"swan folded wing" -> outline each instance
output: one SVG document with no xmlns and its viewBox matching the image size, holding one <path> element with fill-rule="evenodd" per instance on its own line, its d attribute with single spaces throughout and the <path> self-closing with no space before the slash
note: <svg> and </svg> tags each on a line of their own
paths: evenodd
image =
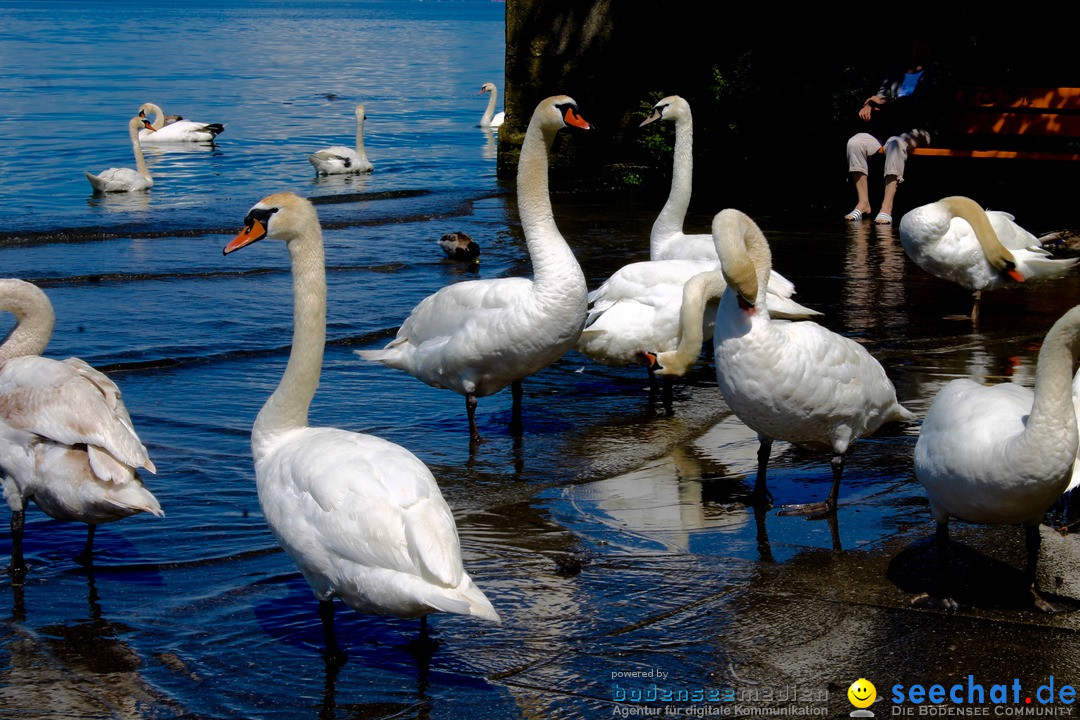
<svg viewBox="0 0 1080 720">
<path fill-rule="evenodd" d="M 154 471 L 146 450 L 132 428 L 130 418 L 121 401 L 119 391 L 113 383 L 81 361 L 74 365 L 36 356 L 27 356 L 9 360 L 0 367 L 0 415 L 9 426 L 66 445 L 86 445 L 89 449 L 92 466 L 100 479 L 121 482 L 131 478 L 130 468 L 141 467 Z"/>
<path fill-rule="evenodd" d="M 416 576 L 447 587 L 457 587 L 463 577 L 459 542 L 453 517 L 426 465 L 405 449 L 375 437 L 328 428 L 312 430 L 290 462 L 297 491 L 315 502 L 303 505 L 314 515 L 308 527 L 323 536 L 326 549 L 341 560 L 368 568 L 385 569 Z M 331 439 L 322 443 L 319 437 Z"/>
<path fill-rule="evenodd" d="M 448 286 L 429 296 L 419 303 L 402 325 L 397 337 L 407 337 L 414 342 L 453 335 L 466 324 L 481 321 L 488 317 L 495 318 L 499 312 L 518 307 L 532 287 L 532 281 L 522 278 L 505 278 L 497 281 L 467 281 Z"/>
</svg>

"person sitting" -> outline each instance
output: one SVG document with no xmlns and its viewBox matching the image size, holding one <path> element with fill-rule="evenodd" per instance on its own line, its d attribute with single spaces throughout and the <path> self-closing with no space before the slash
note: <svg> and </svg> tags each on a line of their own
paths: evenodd
<svg viewBox="0 0 1080 720">
<path fill-rule="evenodd" d="M 857 205 L 844 219 L 857 222 L 871 213 L 868 190 L 868 157 L 884 150 L 885 155 L 883 200 L 874 222 L 891 225 L 895 193 L 902 180 L 908 152 L 915 147 L 930 145 L 931 136 L 927 128 L 932 124 L 936 99 L 937 71 L 931 64 L 931 49 L 924 37 L 912 37 L 909 57 L 889 70 L 879 90 L 864 101 L 858 113 L 859 120 L 869 125 L 865 131 L 856 133 L 847 142 L 847 157 L 850 176 L 857 192 Z M 887 138 L 883 144 L 880 140 L 881 136 Z"/>
</svg>

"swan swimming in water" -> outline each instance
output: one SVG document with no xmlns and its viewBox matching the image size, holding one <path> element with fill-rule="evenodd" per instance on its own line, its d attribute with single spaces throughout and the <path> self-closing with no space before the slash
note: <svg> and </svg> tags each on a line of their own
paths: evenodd
<svg viewBox="0 0 1080 720">
<path fill-rule="evenodd" d="M 858 439 L 872 433 L 888 422 L 913 420 L 915 416 L 897 401 L 895 389 L 879 362 L 862 346 L 811 321 L 792 322 L 771 318 L 767 289 L 772 263 L 768 242 L 752 219 L 737 210 L 726 209 L 715 216 L 712 231 L 720 263 L 725 289 L 719 303 L 713 337 L 716 377 L 724 399 L 736 416 L 759 435 L 758 470 L 754 492 L 757 502 L 767 501 L 766 470 L 773 439 L 780 439 L 814 450 L 831 451 L 833 483 L 828 498 L 824 502 L 788 506 L 783 513 L 822 516 L 835 513 L 845 457 Z M 686 359 L 676 354 L 658 356 L 658 375 L 678 371 Z M 671 358 L 677 359 L 670 371 L 665 363 Z"/>
<path fill-rule="evenodd" d="M 271 531 L 307 580 L 318 600 L 328 664 L 340 664 L 345 658 L 336 641 L 333 622 L 335 596 L 358 612 L 422 619 L 422 634 L 426 631 L 426 615 L 438 611 L 470 615 L 500 622 L 497 612 L 464 570 L 455 521 L 429 468 L 407 449 L 377 437 L 330 427 L 309 427 L 308 410 L 319 382 L 326 335 L 326 281 L 322 233 L 314 205 L 291 193 L 278 193 L 256 203 L 245 218 L 243 231 L 223 248 L 226 255 L 265 238 L 285 241 L 291 260 L 294 290 L 294 335 L 289 360 L 278 386 L 259 412 L 252 430 L 252 448 L 259 501 Z"/>
<path fill-rule="evenodd" d="M 1074 378 L 1073 367 L 1080 350 L 1080 305 L 1066 312 L 1049 330 L 1038 356 L 1034 390 L 1010 382 L 987 386 L 966 378 L 952 380 L 936 394 L 921 428 L 914 455 L 915 474 L 928 493 L 931 513 L 937 526 L 936 539 L 943 571 L 948 569 L 948 523 L 950 516 L 966 522 L 1001 525 L 1025 525 L 1027 552 L 1026 580 L 1034 608 L 1050 613 L 1058 609 L 1040 597 L 1035 585 L 1040 542 L 1039 526 L 1047 510 L 1067 491 L 1080 483 L 1078 468 L 1077 392 L 1080 388 L 1080 374 Z M 912 600 L 913 604 L 956 610 L 958 604 L 945 592 L 935 597 L 925 592 Z"/>
<path fill-rule="evenodd" d="M 213 142 L 217 135 L 224 131 L 224 126 L 220 123 L 207 123 L 185 120 L 180 116 L 165 116 L 161 108 L 154 103 L 145 103 L 139 107 L 139 116 L 145 118 L 148 112 L 154 114 L 155 119 L 149 123 L 147 128 L 140 132 L 140 137 L 143 141 L 155 143 L 176 142 Z"/>
<path fill-rule="evenodd" d="M 566 126 L 586 130 L 592 127 L 579 115 L 574 99 L 560 94 L 541 101 L 533 113 L 519 156 L 517 194 L 522 226 L 533 265 L 533 279 L 518 277 L 475 280 L 448 285 L 419 303 L 402 324 L 394 340 L 381 349 L 356 351 L 359 356 L 409 373 L 433 387 L 449 389 L 465 396 L 471 442 L 481 441 L 475 418 L 476 399 L 496 393 L 511 384 L 513 395 L 512 433 L 520 432 L 521 379 L 550 366 L 575 345 L 585 322 L 588 303 L 586 281 L 576 258 L 555 224 L 548 188 L 548 152 L 557 132 Z"/>
<path fill-rule="evenodd" d="M 364 146 L 364 122 L 366 118 L 365 104 L 358 104 L 355 109 L 356 125 L 355 148 L 344 146 L 334 146 L 312 153 L 307 157 L 319 175 L 330 175 L 373 172 L 373 165 L 367 157 Z"/>
<path fill-rule="evenodd" d="M 144 191 L 153 187 L 154 183 L 146 164 L 140 141 L 140 130 L 149 124 L 144 118 L 137 116 L 129 120 L 128 127 L 136 163 L 136 169 L 124 168 L 110 168 L 96 175 L 84 171 L 95 193 L 122 192 L 131 192 Z"/>
<path fill-rule="evenodd" d="M 24 513 L 30 499 L 53 519 L 88 523 L 88 532 L 84 550 L 76 559 L 90 565 L 96 526 L 142 512 L 163 516 L 160 504 L 139 478 L 138 468 L 157 472 L 136 432 L 115 382 L 77 357 L 59 361 L 40 356 L 50 341 L 56 317 L 47 296 L 36 285 L 17 279 L 0 279 L 0 310 L 14 313 L 17 324 L 0 347 L 0 467 L 4 496 L 11 509 L 12 555 L 10 571 L 18 576 L 28 571 L 23 556 Z"/>
<path fill-rule="evenodd" d="M 504 123 L 505 115 L 503 111 L 496 113 L 495 108 L 497 101 L 497 87 L 492 83 L 488 82 L 483 84 L 478 94 L 490 93 L 488 103 L 486 108 L 479 123 L 480 128 L 490 128 L 497 129 Z"/>
<path fill-rule="evenodd" d="M 934 276 L 957 283 L 973 292 L 974 303 L 970 317 L 973 322 L 978 322 L 982 291 L 1015 286 L 1019 283 L 1031 280 L 1059 278 L 1066 274 L 1080 258 L 1054 259 L 1034 235 L 1015 223 L 1012 215 L 998 211 L 986 211 L 967 197 L 953 196 L 912 209 L 902 217 L 899 227 L 899 236 L 906 253 L 915 263 Z"/>
</svg>

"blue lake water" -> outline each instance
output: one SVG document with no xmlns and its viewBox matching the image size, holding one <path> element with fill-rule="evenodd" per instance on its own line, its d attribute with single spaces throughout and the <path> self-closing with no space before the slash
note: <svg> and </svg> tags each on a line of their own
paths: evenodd
<svg viewBox="0 0 1080 720">
<path fill-rule="evenodd" d="M 676 388 L 676 412 L 669 416 L 649 402 L 642 368 L 600 368 L 575 352 L 525 382 L 525 436 L 509 437 L 510 393 L 481 399 L 478 420 L 487 443 L 469 453 L 463 398 L 355 357 L 353 350 L 383 344 L 417 301 L 449 282 L 530 271 L 513 196 L 495 180 L 495 137 L 475 127 L 487 100 L 475 95 L 484 81 L 503 87 L 504 5 L 484 2 L 7 2 L 0 6 L 4 152 L 0 156 L 0 269 L 45 288 L 58 314 L 49 357 L 78 356 L 112 374 L 159 471 L 146 480 L 167 513 L 164 519 L 139 516 L 99 528 L 94 572 L 74 564 L 86 527 L 52 521 L 32 506 L 27 515 L 26 556 L 32 568 L 24 587 L 1 586 L 0 715 L 29 718 L 530 718 L 611 716 L 612 672 L 661 666 L 685 687 L 734 683 L 725 671 L 748 649 L 722 640 L 742 590 L 757 583 L 761 569 L 841 544 L 853 554 L 930 520 L 909 464 L 917 428 L 898 428 L 864 442 L 848 461 L 837 525 L 767 515 L 768 557 L 753 513 L 737 505 L 755 468 L 756 437 L 727 412 L 707 365 Z M 335 677 L 325 673 L 315 599 L 265 527 L 256 496 L 249 444 L 250 423 L 281 375 L 291 339 L 292 298 L 287 255 L 279 244 L 260 245 L 224 258 L 220 252 L 257 199 L 283 189 L 318 199 L 328 252 L 328 351 L 311 421 L 380 435 L 412 450 L 431 467 L 457 517 L 467 567 L 505 619 L 499 628 L 453 615 L 431 618 L 440 647 L 429 659 L 408 652 L 417 623 L 338 611 L 338 635 L 351 659 Z M 967 310 L 968 294 L 930 278 L 907 262 L 892 230 L 777 216 L 759 218 L 771 241 L 777 268 L 796 283 L 801 301 L 826 313 L 823 324 L 861 339 L 884 363 L 906 405 L 921 414 L 944 381 L 964 374 L 1031 384 L 1038 340 L 1076 294 L 1075 279 L 991 300 L 982 333 L 940 317 Z M 647 257 L 648 230 L 659 205 L 558 196 L 555 215 L 594 287 L 618 265 Z M 82 171 L 134 165 L 125 122 L 148 100 L 188 118 L 227 125 L 214 147 L 145 147 L 155 186 L 149 193 L 93 196 Z M 826 492 L 827 460 L 776 443 L 769 486 L 785 503 L 816 499 Z M 316 178 L 305 155 L 332 144 L 352 144 L 355 103 L 367 104 L 366 150 L 376 169 L 369 176 Z M 435 240 L 450 230 L 464 230 L 481 242 L 482 262 L 476 271 L 444 261 Z M 696 206 L 687 228 L 704 231 L 715 208 Z M 11 550 L 5 522 L 0 556 Z"/>
</svg>

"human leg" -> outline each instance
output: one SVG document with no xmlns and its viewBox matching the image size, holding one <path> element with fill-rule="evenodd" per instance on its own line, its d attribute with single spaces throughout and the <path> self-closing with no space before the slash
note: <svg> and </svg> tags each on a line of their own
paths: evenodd
<svg viewBox="0 0 1080 720">
<path fill-rule="evenodd" d="M 871 211 L 868 194 L 868 157 L 878 152 L 881 148 L 880 142 L 869 133 L 858 133 L 849 139 L 847 145 L 847 157 L 850 176 L 857 193 L 857 203 L 855 209 L 844 217 L 849 220 L 858 220 Z"/>
<path fill-rule="evenodd" d="M 903 182 L 903 175 L 909 151 L 916 147 L 928 145 L 930 140 L 929 134 L 922 130 L 913 130 L 889 138 L 884 145 L 885 159 L 885 182 L 882 205 L 876 220 L 879 224 L 890 224 L 893 210 L 893 205 L 898 185 Z"/>
</svg>

